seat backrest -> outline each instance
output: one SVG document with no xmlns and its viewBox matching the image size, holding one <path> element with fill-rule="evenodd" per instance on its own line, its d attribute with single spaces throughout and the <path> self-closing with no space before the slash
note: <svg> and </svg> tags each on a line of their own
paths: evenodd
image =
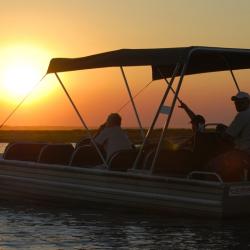
<svg viewBox="0 0 250 250">
<path fill-rule="evenodd" d="M 132 167 L 133 164 L 136 158 L 138 152 L 134 149 L 130 149 L 126 150 L 122 150 L 114 153 L 110 158 L 108 162 L 109 168 L 110 170 L 121 171 L 125 171 Z"/>
<path fill-rule="evenodd" d="M 168 150 L 161 150 L 157 158 L 153 171 L 154 174 L 160 174 L 181 175 L 185 175 L 185 174 L 190 172 L 194 165 L 193 160 L 193 156 L 192 152 L 185 150 L 178 150 L 174 151 Z M 144 159 L 144 169 L 150 169 L 155 155 L 155 149 L 152 149 L 152 150 L 148 152 Z"/>
<path fill-rule="evenodd" d="M 74 150 L 74 148 L 72 144 L 49 144 L 47 145 L 46 145 L 41 149 L 37 162 L 42 163 L 57 164 L 68 165 L 72 154 Z"/>
<path fill-rule="evenodd" d="M 218 134 L 216 133 L 209 132 L 205 132 L 203 133 L 198 133 L 195 138 L 194 145 L 194 152 L 197 152 L 197 154 L 214 154 L 217 150 L 218 138 Z"/>
<path fill-rule="evenodd" d="M 205 162 L 217 156 L 218 155 L 226 152 L 233 149 L 233 144 L 228 143 L 222 140 L 222 139 L 218 133 L 208 132 L 204 133 L 201 133 L 196 136 L 194 148 L 194 153 L 196 156 L 201 158 L 203 162 Z"/>
<path fill-rule="evenodd" d="M 97 151 L 93 146 L 89 145 L 83 145 L 85 146 L 80 146 L 76 148 L 72 155 L 70 162 L 70 165 L 75 166 L 81 166 L 86 167 L 91 166 L 95 166 L 103 163 Z"/>
<path fill-rule="evenodd" d="M 3 159 L 10 160 L 30 161 L 37 161 L 38 158 L 41 150 L 45 145 L 48 145 L 46 143 L 26 142 L 13 142 L 15 143 L 10 143 L 6 148 L 3 155 Z"/>
</svg>

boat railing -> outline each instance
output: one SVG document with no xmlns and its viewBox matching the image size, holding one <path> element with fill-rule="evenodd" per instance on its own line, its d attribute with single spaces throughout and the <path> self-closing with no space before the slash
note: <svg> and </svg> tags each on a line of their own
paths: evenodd
<svg viewBox="0 0 250 250">
<path fill-rule="evenodd" d="M 214 172 L 202 171 L 194 171 L 190 172 L 187 176 L 187 179 L 195 179 L 194 177 L 198 175 L 198 176 L 209 177 L 216 177 L 219 182 L 222 183 L 223 183 L 223 181 L 220 175 Z"/>
</svg>

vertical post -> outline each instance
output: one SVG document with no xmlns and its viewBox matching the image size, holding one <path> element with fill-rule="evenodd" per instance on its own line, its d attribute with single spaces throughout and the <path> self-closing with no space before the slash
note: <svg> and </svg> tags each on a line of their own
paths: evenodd
<svg viewBox="0 0 250 250">
<path fill-rule="evenodd" d="M 173 99 L 169 115 L 168 116 L 167 120 L 161 134 L 161 136 L 159 140 L 153 160 L 150 170 L 151 174 L 152 174 L 157 160 L 159 155 L 160 149 L 164 138 L 165 138 L 168 127 L 174 110 L 175 105 L 178 95 L 180 89 L 184 76 L 189 60 L 189 56 L 187 61 L 186 61 L 184 66 L 182 70 L 178 85 Z"/>
<path fill-rule="evenodd" d="M 123 78 L 128 92 L 132 105 L 136 116 L 137 121 L 139 125 L 142 138 L 143 139 L 145 138 L 145 134 L 140 120 L 138 112 L 135 105 L 133 97 L 131 93 L 127 79 L 124 71 L 122 66 L 120 67 L 122 74 Z"/>
<path fill-rule="evenodd" d="M 93 138 L 91 134 L 87 125 L 83 119 L 81 115 L 73 101 L 69 94 L 60 78 L 56 72 L 55 74 L 60 84 L 68 98 L 70 102 L 78 116 L 82 124 L 87 131 L 89 137 L 91 141 L 91 142 L 96 149 L 98 154 L 105 165 L 106 168 L 108 168 L 108 165 L 101 152 L 99 148 Z"/>
<path fill-rule="evenodd" d="M 164 104 L 167 97 L 171 88 L 172 88 L 172 85 L 180 67 L 180 64 L 178 63 L 175 68 L 169 84 L 164 94 L 160 104 L 152 122 L 150 127 L 147 132 L 146 136 L 143 141 L 143 143 L 139 151 L 135 161 L 133 165 L 132 169 L 136 169 L 137 165 L 142 154 L 142 152 L 146 143 L 152 132 L 156 122 L 159 116 L 161 108 Z"/>
</svg>

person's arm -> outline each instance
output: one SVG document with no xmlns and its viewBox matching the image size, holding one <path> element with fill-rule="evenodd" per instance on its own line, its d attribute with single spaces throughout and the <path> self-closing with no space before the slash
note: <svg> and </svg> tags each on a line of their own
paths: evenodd
<svg viewBox="0 0 250 250">
<path fill-rule="evenodd" d="M 193 120 L 195 116 L 195 114 L 184 102 L 180 101 L 180 106 L 179 107 L 185 110 L 185 111 L 191 120 Z"/>
<path fill-rule="evenodd" d="M 235 145 L 234 144 L 235 139 L 239 136 L 241 132 L 244 127 L 245 123 L 244 120 L 244 116 L 241 115 L 243 114 L 238 113 L 232 122 L 229 127 L 228 126 L 222 134 L 221 132 L 221 138 L 226 142 L 229 144 Z"/>
<path fill-rule="evenodd" d="M 94 139 L 97 144 L 101 146 L 103 146 L 107 140 L 108 138 L 107 130 L 105 128 L 103 129 L 96 135 Z"/>
<path fill-rule="evenodd" d="M 106 127 L 106 123 L 103 123 L 98 129 L 95 134 L 94 137 L 95 138 L 99 135 L 102 130 Z"/>
<path fill-rule="evenodd" d="M 245 120 L 243 114 L 239 113 L 235 116 L 235 117 L 231 124 L 230 125 L 226 130 L 225 133 L 226 135 L 231 137 L 233 138 L 237 138 L 240 134 L 245 125 Z"/>
</svg>

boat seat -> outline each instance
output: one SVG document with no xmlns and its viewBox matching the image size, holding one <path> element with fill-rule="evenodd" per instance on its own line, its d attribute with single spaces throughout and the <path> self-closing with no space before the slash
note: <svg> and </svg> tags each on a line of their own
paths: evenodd
<svg viewBox="0 0 250 250">
<path fill-rule="evenodd" d="M 224 182 L 233 182 L 250 180 L 249 178 L 250 168 L 250 155 L 246 152 L 235 149 L 222 154 L 221 154 L 209 161 L 207 165 L 204 167 L 205 171 L 215 172 L 216 173 L 221 177 Z"/>
<path fill-rule="evenodd" d="M 42 163 L 57 164 L 68 165 L 72 154 L 74 150 L 74 148 L 72 144 L 49 144 L 47 145 L 46 145 L 41 149 L 37 162 Z"/>
<path fill-rule="evenodd" d="M 203 133 L 200 133 L 196 136 L 194 148 L 193 152 L 198 161 L 201 166 L 207 163 L 208 161 L 217 156 L 233 149 L 234 145 L 226 142 L 222 140 L 219 134 L 215 132 L 207 132 Z"/>
<path fill-rule="evenodd" d="M 69 166 L 70 165 L 73 166 L 83 166 L 81 167 L 95 166 L 103 163 L 97 151 L 93 146 L 89 145 L 83 145 L 85 146 L 80 146 L 77 148 L 75 150 L 72 155 Z"/>
<path fill-rule="evenodd" d="M 41 150 L 46 144 L 46 143 L 26 142 L 16 142 L 8 144 L 5 150 L 3 155 L 3 159 L 10 160 L 30 161 L 37 161 L 39 155 Z"/>
<path fill-rule="evenodd" d="M 133 164 L 136 158 L 138 151 L 134 149 L 130 149 L 126 150 L 122 150 L 114 153 L 110 158 L 108 162 L 109 168 L 110 170 L 119 171 L 125 171 L 132 167 Z"/>
<path fill-rule="evenodd" d="M 170 150 L 161 150 L 157 159 L 155 166 L 153 170 L 153 174 L 162 175 L 171 175 L 180 176 L 188 174 L 191 171 L 195 169 L 195 167 L 193 155 L 191 151 L 185 150 L 172 151 Z M 144 164 L 143 168 L 146 169 L 150 169 L 152 164 L 153 159 L 155 154 L 155 149 L 150 150 L 144 159 Z"/>
<path fill-rule="evenodd" d="M 187 175 L 190 171 L 199 170 L 203 170 L 203 168 L 210 160 L 218 155 L 223 153 L 227 151 L 232 146 L 226 144 L 222 142 L 218 134 L 211 132 L 207 132 L 203 133 L 199 133 L 196 137 L 194 143 L 194 147 L 193 151 L 184 149 L 174 150 L 162 149 L 160 152 L 154 168 L 153 173 L 157 174 L 170 175 Z M 150 169 L 155 153 L 155 149 L 151 149 L 144 157 L 143 168 L 146 169 Z"/>
</svg>

